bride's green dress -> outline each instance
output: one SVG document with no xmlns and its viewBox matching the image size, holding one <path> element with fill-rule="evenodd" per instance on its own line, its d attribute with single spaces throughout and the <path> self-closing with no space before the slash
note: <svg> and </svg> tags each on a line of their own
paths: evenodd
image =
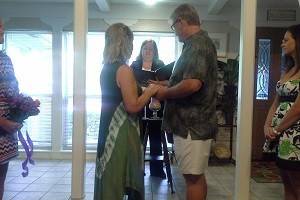
<svg viewBox="0 0 300 200">
<path fill-rule="evenodd" d="M 128 114 L 123 106 L 121 91 L 116 82 L 116 72 L 122 63 L 105 64 L 100 77 L 100 81 L 102 96 L 101 112 L 100 121 L 99 136 L 96 163 L 95 177 L 94 200 L 122 200 L 125 193 L 131 194 L 131 199 L 138 200 L 144 200 L 144 165 L 142 144 L 140 138 L 139 123 L 137 115 Z"/>
</svg>

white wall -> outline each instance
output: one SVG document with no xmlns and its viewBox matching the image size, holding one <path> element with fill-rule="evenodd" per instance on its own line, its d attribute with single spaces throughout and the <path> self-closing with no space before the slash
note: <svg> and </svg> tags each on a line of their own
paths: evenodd
<svg viewBox="0 0 300 200">
<path fill-rule="evenodd" d="M 0 3 L 0 16 L 4 18 L 7 23 L 6 26 L 7 29 L 42 29 L 47 30 L 51 29 L 58 30 L 62 28 L 66 30 L 72 30 L 73 8 L 73 4 L 67 3 Z M 152 7 L 137 5 L 128 5 L 124 4 L 116 5 L 111 5 L 111 12 L 100 12 L 96 4 L 91 3 L 89 7 L 89 30 L 94 31 L 105 31 L 108 26 L 107 19 L 117 22 L 118 21 L 129 24 L 133 31 L 150 31 L 169 32 L 171 31 L 168 22 L 168 18 L 176 6 L 172 5 L 161 5 L 158 7 Z M 207 12 L 207 7 L 197 7 L 202 21 L 202 28 L 212 33 L 227 33 L 228 35 L 227 55 L 230 57 L 235 57 L 238 51 L 239 45 L 240 10 L 239 7 L 225 6 L 220 15 L 209 15 Z M 271 22 L 267 21 L 267 8 L 258 8 L 257 21 L 258 26 L 268 26 L 283 27 L 300 22 L 300 13 L 297 7 L 297 20 L 293 22 L 283 22 L 285 21 Z"/>
</svg>

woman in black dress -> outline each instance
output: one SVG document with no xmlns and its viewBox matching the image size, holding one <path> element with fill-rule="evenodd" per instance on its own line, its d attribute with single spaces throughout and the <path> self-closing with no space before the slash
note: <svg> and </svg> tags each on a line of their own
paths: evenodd
<svg viewBox="0 0 300 200">
<path fill-rule="evenodd" d="M 150 80 L 156 80 L 157 78 L 155 71 L 165 66 L 164 64 L 159 58 L 157 46 L 154 40 L 145 40 L 141 46 L 140 52 L 136 60 L 131 64 L 131 68 L 133 69 L 135 76 L 138 82 L 141 86 L 146 86 Z M 149 129 L 150 153 L 151 156 L 158 156 L 162 155 L 161 138 L 161 121 L 151 121 L 148 126 Z M 163 169 L 163 161 L 150 161 L 150 175 L 153 176 L 160 177 L 165 179 L 166 177 L 165 173 Z M 146 117 L 152 117 L 152 113 L 147 104 L 146 109 Z M 163 106 L 158 112 L 158 116 L 162 118 L 163 112 Z M 146 124 L 143 120 L 142 128 L 144 133 Z M 161 102 L 162 107 L 164 102 Z"/>
</svg>

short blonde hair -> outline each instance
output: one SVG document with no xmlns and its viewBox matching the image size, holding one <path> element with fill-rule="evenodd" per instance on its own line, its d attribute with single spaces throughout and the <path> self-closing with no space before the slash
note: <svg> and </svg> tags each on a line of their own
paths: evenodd
<svg viewBox="0 0 300 200">
<path fill-rule="evenodd" d="M 120 62 L 122 63 L 127 61 L 130 57 L 132 53 L 133 43 L 133 34 L 129 27 L 121 23 L 117 23 L 110 26 L 105 33 L 105 46 L 103 56 L 103 63 L 106 64 L 110 64 L 116 62 Z"/>
</svg>

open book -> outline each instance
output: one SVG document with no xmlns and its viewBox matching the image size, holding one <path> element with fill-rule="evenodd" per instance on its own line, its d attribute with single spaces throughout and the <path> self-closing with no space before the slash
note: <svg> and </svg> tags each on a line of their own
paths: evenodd
<svg viewBox="0 0 300 200">
<path fill-rule="evenodd" d="M 172 73 L 173 65 L 174 67 L 174 62 L 171 63 L 160 68 L 155 71 L 147 71 L 140 69 L 133 68 L 134 74 L 137 81 L 141 86 L 145 87 L 148 85 L 148 81 L 151 80 L 160 80 L 160 81 L 169 79 Z"/>
<path fill-rule="evenodd" d="M 147 87 L 149 79 L 150 80 L 156 80 L 156 75 L 154 71 L 147 71 L 139 69 L 134 69 L 134 74 L 137 81 L 141 86 Z"/>
</svg>

